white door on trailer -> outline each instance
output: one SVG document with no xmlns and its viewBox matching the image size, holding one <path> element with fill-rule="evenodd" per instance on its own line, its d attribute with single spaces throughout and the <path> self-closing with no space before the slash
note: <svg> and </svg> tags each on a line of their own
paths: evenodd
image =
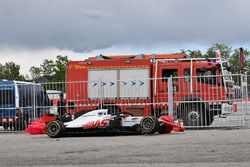
<svg viewBox="0 0 250 167">
<path fill-rule="evenodd" d="M 98 70 L 89 70 L 88 73 L 88 96 L 90 99 L 105 98 L 112 98 L 110 99 L 117 97 L 117 70 L 112 70 L 100 69 Z"/>
<path fill-rule="evenodd" d="M 148 98 L 150 94 L 149 83 L 150 83 L 149 76 L 149 69 L 121 69 L 120 72 L 120 97 L 123 98 Z"/>
</svg>

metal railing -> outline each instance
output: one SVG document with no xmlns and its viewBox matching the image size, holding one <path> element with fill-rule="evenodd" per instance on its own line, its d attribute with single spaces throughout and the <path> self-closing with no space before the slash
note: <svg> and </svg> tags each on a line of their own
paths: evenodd
<svg viewBox="0 0 250 167">
<path fill-rule="evenodd" d="M 183 119 L 185 127 L 191 128 L 239 127 L 250 127 L 249 118 L 250 107 L 248 99 L 249 88 L 246 75 L 233 75 L 227 76 L 232 82 L 223 83 L 223 76 L 210 76 L 198 76 L 192 77 L 188 76 L 164 78 L 143 78 L 143 79 L 104 81 L 84 81 L 56 82 L 36 84 L 32 83 L 14 84 L 0 84 L 0 131 L 4 132 L 15 131 L 22 131 L 37 118 L 41 118 L 43 114 L 51 113 L 56 114 L 65 114 L 57 111 L 62 110 L 69 114 L 74 114 L 76 118 L 88 111 L 100 108 L 107 108 L 110 113 L 123 112 L 129 112 L 136 116 L 143 115 L 153 115 L 158 117 L 162 115 L 173 114 L 175 119 Z M 59 103 L 61 93 L 65 103 Z"/>
</svg>

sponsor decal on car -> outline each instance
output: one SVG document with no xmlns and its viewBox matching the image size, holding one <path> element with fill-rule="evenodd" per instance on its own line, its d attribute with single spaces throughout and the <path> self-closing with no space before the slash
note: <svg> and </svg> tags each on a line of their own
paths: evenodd
<svg viewBox="0 0 250 167">
<path fill-rule="evenodd" d="M 87 122 L 87 123 L 83 125 L 84 130 L 85 129 L 96 128 L 103 128 L 107 127 L 110 120 L 110 118 L 105 118 L 101 120 Z"/>
</svg>

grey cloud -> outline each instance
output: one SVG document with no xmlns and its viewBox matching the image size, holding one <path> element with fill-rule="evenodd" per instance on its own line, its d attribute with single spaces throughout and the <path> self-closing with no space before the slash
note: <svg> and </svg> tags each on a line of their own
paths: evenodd
<svg viewBox="0 0 250 167">
<path fill-rule="evenodd" d="M 56 47 L 54 48 L 67 49 L 81 52 L 110 47 L 117 45 L 146 46 L 154 45 L 162 43 L 169 43 L 174 44 L 195 42 L 201 44 L 210 44 L 216 42 L 221 42 L 229 44 L 242 43 L 249 43 L 250 35 L 250 9 L 250 1 L 242 0 L 157 0 L 153 1 L 141 0 L 102 0 L 104 1 L 94 0 L 85 1 L 79 0 L 42 0 L 40 1 L 30 0 L 24 1 L 0 1 L 0 46 L 17 46 L 35 49 Z"/>
</svg>

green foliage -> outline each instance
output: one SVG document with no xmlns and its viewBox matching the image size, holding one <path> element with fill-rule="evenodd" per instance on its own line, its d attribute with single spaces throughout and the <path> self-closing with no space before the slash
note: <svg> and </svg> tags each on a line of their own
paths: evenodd
<svg viewBox="0 0 250 167">
<path fill-rule="evenodd" d="M 4 75 L 4 71 L 3 73 L 4 69 L 4 64 L 3 66 L 0 62 L 0 79 L 4 79 L 5 78 Z"/>
<path fill-rule="evenodd" d="M 199 58 L 203 58 L 204 56 L 200 50 L 187 50 L 181 49 L 181 53 L 183 53 L 188 54 L 186 55 L 190 58 L 194 57 Z"/>
<path fill-rule="evenodd" d="M 0 79 L 13 80 L 17 80 L 24 81 L 25 79 L 26 78 L 22 75 L 21 75 L 19 71 L 20 71 L 20 65 L 18 65 L 13 62 L 8 62 L 4 64 L 5 65 L 0 64 Z"/>
<path fill-rule="evenodd" d="M 58 54 L 57 59 L 55 63 L 55 66 L 54 70 L 55 74 L 55 79 L 58 81 L 63 81 L 65 80 L 66 66 L 67 62 L 69 61 L 67 56 L 63 56 L 59 55 Z"/>
<path fill-rule="evenodd" d="M 50 60 L 46 59 L 42 62 L 44 63 L 40 65 L 40 70 L 42 74 L 43 75 L 47 76 L 51 76 L 55 74 L 54 71 L 55 68 L 55 64 L 53 60 Z"/>
<path fill-rule="evenodd" d="M 29 71 L 31 75 L 31 80 L 36 80 L 40 78 L 42 74 L 42 72 L 41 68 L 33 66 L 32 66 Z"/>
<path fill-rule="evenodd" d="M 249 63 L 250 56 L 250 52 L 246 49 L 244 49 L 244 65 L 245 67 L 243 71 L 240 71 L 240 65 L 239 58 L 240 60 L 239 55 L 240 54 L 239 49 L 234 49 L 234 51 L 230 57 L 229 62 L 230 62 L 233 73 L 248 72 L 246 73 L 250 74 L 250 61 Z"/>
<path fill-rule="evenodd" d="M 226 44 L 220 44 L 216 43 L 214 44 L 209 48 L 208 49 L 204 54 L 199 50 L 185 50 L 181 49 L 181 52 L 187 54 L 188 57 L 192 57 L 192 55 L 195 55 L 196 58 L 215 58 L 216 56 L 216 51 L 220 50 L 220 54 L 222 58 L 226 59 L 230 58 L 230 54 L 232 53 L 232 48 L 225 45 Z"/>
<path fill-rule="evenodd" d="M 30 69 L 31 79 L 40 82 L 48 82 L 61 81 L 65 81 L 66 65 L 68 61 L 69 61 L 67 56 L 64 56 L 58 55 L 55 62 L 53 60 L 45 59 L 41 65 L 39 66 L 41 67 L 36 67 L 32 66 Z"/>
<path fill-rule="evenodd" d="M 20 71 L 20 65 L 18 65 L 13 62 L 8 62 L 4 64 L 0 64 L 0 79 L 15 80 L 25 81 L 30 80 L 38 82 L 48 82 L 61 81 L 65 81 L 66 65 L 68 61 L 69 61 L 67 56 L 64 56 L 58 55 L 56 61 L 45 59 L 42 64 L 38 67 L 32 66 L 29 71 L 30 73 L 30 79 L 28 79 L 28 76 L 21 75 L 19 71 Z"/>
<path fill-rule="evenodd" d="M 181 52 L 187 54 L 188 57 L 192 57 L 193 53 L 195 56 L 195 57 L 214 58 L 216 57 L 216 51 L 220 50 L 220 54 L 223 59 L 225 59 L 229 60 L 231 67 L 233 73 L 240 73 L 247 72 L 249 76 L 250 74 L 250 51 L 249 51 L 246 49 L 244 49 L 244 70 L 242 71 L 240 71 L 239 54 L 239 48 L 233 50 L 232 47 L 230 47 L 224 44 L 215 43 L 209 48 L 207 50 L 204 54 L 199 50 L 183 50 L 182 48 Z"/>
<path fill-rule="evenodd" d="M 220 44 L 216 43 L 212 45 L 207 51 L 205 55 L 205 57 L 211 58 L 215 58 L 216 56 L 216 52 L 217 50 L 220 51 L 220 54 L 222 58 L 226 59 L 230 58 L 230 54 L 232 53 L 232 47 L 227 46 L 224 44 Z"/>
</svg>

